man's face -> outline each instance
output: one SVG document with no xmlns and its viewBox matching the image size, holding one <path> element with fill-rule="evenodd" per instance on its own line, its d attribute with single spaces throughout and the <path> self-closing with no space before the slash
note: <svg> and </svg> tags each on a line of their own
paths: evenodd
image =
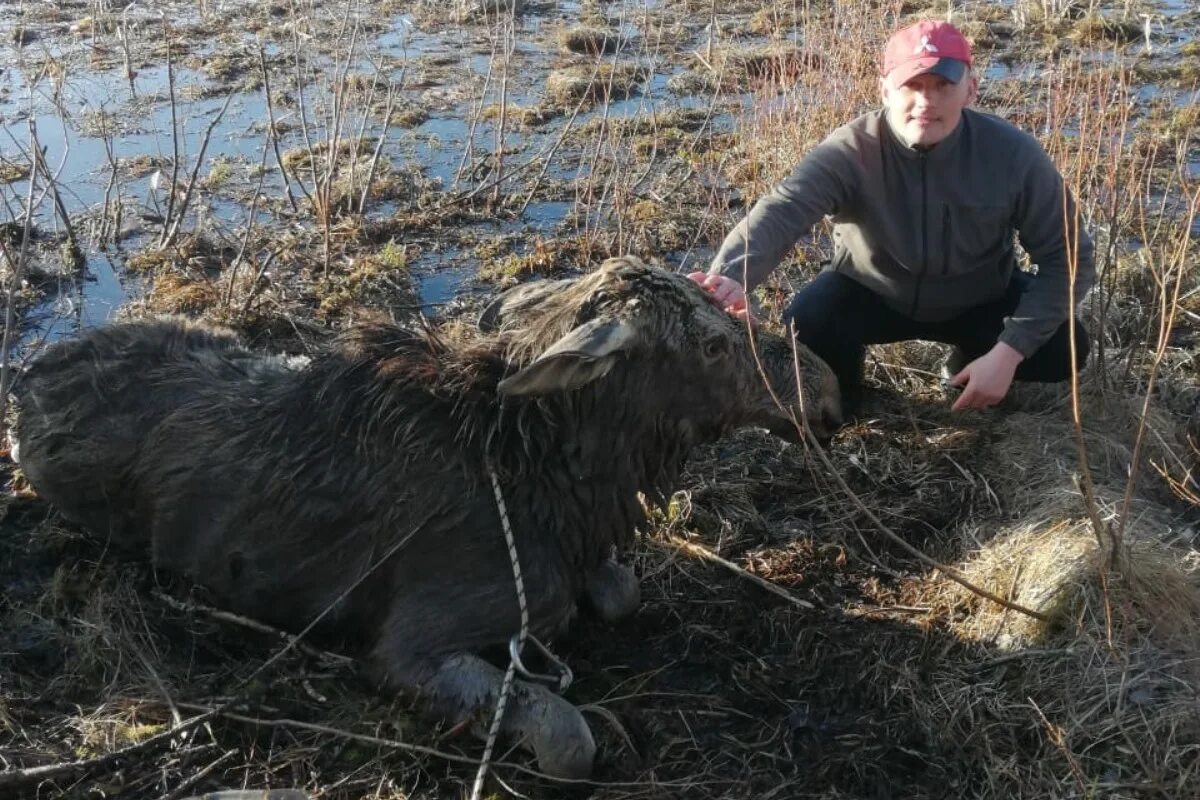
<svg viewBox="0 0 1200 800">
<path fill-rule="evenodd" d="M 952 83 L 938 75 L 927 73 L 915 76 L 899 87 L 893 87 L 886 78 L 881 79 L 881 93 L 891 128 L 911 146 L 927 147 L 938 143 L 953 131 L 959 122 L 963 110 L 976 98 L 978 80 L 970 73 L 957 83 Z"/>
</svg>

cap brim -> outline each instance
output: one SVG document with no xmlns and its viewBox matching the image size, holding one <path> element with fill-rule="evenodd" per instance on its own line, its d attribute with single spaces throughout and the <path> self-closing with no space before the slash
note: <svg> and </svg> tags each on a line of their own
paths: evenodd
<svg viewBox="0 0 1200 800">
<path fill-rule="evenodd" d="M 926 58 L 908 62 L 897 67 L 889 74 L 888 79 L 894 87 L 899 87 L 916 76 L 924 74 L 932 74 L 937 75 L 952 83 L 959 83 L 967 73 L 967 64 L 957 59 L 949 58 Z"/>
</svg>

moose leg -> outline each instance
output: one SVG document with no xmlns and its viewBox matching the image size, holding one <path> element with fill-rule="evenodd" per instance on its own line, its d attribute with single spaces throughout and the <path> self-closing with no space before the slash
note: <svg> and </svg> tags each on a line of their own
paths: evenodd
<svg viewBox="0 0 1200 800">
<path fill-rule="evenodd" d="M 618 621 L 632 614 L 640 604 L 640 585 L 636 576 L 631 568 L 610 558 L 597 567 L 587 578 L 585 589 L 586 596 L 601 618 L 609 623 Z"/>
<path fill-rule="evenodd" d="M 568 779 L 584 779 L 591 775 L 596 746 L 591 731 L 579 710 L 570 703 L 542 686 L 515 679 L 511 688 L 501 730 L 502 735 L 520 742 L 535 753 L 540 770 L 551 776 Z M 434 664 L 428 662 L 399 674 L 394 663 L 387 670 L 388 681 L 395 688 L 414 692 L 434 714 L 454 724 L 474 717 L 483 722 L 474 729 L 486 733 L 503 683 L 504 672 L 473 654 L 457 653 Z"/>
</svg>

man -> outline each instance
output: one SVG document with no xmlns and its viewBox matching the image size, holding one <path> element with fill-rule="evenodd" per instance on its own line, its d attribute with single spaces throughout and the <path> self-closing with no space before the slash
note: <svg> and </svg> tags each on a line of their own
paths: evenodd
<svg viewBox="0 0 1200 800">
<path fill-rule="evenodd" d="M 727 236 L 708 273 L 690 275 L 731 312 L 747 316 L 746 293 L 765 279 L 804 233 L 825 215 L 833 216 L 835 253 L 829 267 L 798 292 L 783 316 L 800 340 L 825 359 L 840 379 L 847 413 L 853 413 L 860 398 L 865 345 L 921 338 L 954 345 L 949 361 L 952 385 L 963 388 L 952 409 L 982 408 L 996 404 L 1006 395 L 1013 380 L 1061 381 L 1071 377 L 1069 319 L 1071 274 L 1077 303 L 1094 281 L 1093 246 L 1076 219 L 1076 206 L 1056 168 L 1035 139 L 1000 118 L 968 108 L 978 95 L 970 46 L 957 28 L 946 22 L 924 21 L 898 31 L 887 41 L 879 80 L 883 108 L 840 127 L 803 159 L 791 175 L 754 206 L 746 218 Z M 1014 231 L 1037 269 L 1035 274 L 1016 269 Z M 1089 348 L 1086 333 L 1075 326 L 1075 355 L 1081 365 Z"/>
</svg>

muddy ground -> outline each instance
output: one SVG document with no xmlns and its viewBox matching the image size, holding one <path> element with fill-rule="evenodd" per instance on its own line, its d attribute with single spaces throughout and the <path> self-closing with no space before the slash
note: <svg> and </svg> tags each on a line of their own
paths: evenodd
<svg viewBox="0 0 1200 800">
<path fill-rule="evenodd" d="M 926 344 L 877 348 L 870 358 L 867 414 L 836 436 L 827 458 L 750 430 L 697 454 L 680 489 L 631 554 L 643 582 L 643 608 L 617 627 L 584 615 L 555 647 L 578 676 L 567 697 L 585 708 L 601 745 L 595 782 L 568 787 L 533 776 L 523 752 L 502 752 L 488 790 L 499 797 L 692 798 L 1200 797 L 1200 603 L 1194 446 L 1197 223 L 1186 207 L 1200 173 L 1194 4 L 978 3 L 956 5 L 956 21 L 975 39 L 985 86 L 982 102 L 1041 135 L 1078 191 L 1102 248 L 1102 283 L 1083 314 L 1100 350 L 1081 384 L 1078 433 L 1067 388 L 1018 387 L 998 410 L 951 416 L 936 373 L 942 350 Z M 524 3 L 511 19 L 463 2 L 277 2 L 1 4 L 0 189 L 9 215 L 0 232 L 8 255 L 22 248 L 33 126 L 64 211 L 45 192 L 12 299 L 22 321 L 12 358 L 27 358 L 41 342 L 122 315 L 179 312 L 228 324 L 259 345 L 300 353 L 367 313 L 438 318 L 468 313 L 487 292 L 527 279 L 585 272 L 607 255 L 630 251 L 676 269 L 702 268 L 729 224 L 827 128 L 873 105 L 871 58 L 897 14 L 942 13 L 913 4 Z M 61 521 L 6 464 L 0 535 L 0 770 L 49 770 L 0 796 L 174 798 L 225 788 L 302 788 L 321 798 L 465 797 L 481 744 L 418 722 L 404 700 L 381 695 L 321 642 L 260 669 L 282 647 L 279 637 L 207 608 L 207 599 Z M 1009 598 L 1045 609 L 1053 624 L 1034 626 L 963 591 L 883 534 L 879 526 Z M 829 252 L 818 231 L 761 294 L 768 316 Z M 1162 286 L 1180 285 L 1177 312 L 1155 368 Z M 231 706 L 173 742 L 162 732 L 230 700 Z M 1115 570 L 1098 580 L 1114 526 L 1128 541 Z M 1114 109 L 1128 109 L 1126 147 L 1111 144 Z M 1092 483 L 1094 518 L 1081 497 Z"/>
</svg>

